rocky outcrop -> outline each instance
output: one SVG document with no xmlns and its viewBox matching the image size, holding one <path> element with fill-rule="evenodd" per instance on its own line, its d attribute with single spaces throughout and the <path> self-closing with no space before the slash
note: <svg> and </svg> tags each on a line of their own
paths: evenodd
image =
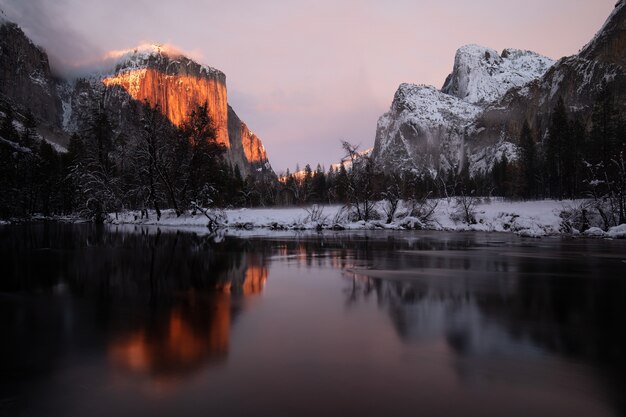
<svg viewBox="0 0 626 417">
<path fill-rule="evenodd" d="M 176 126 L 180 126 L 196 106 L 207 102 L 209 114 L 215 125 L 218 142 L 230 148 L 227 129 L 227 101 L 226 78 L 222 72 L 215 69 L 200 65 L 182 56 L 171 56 L 156 46 L 147 50 L 136 50 L 123 59 L 117 66 L 114 74 L 103 78 L 102 82 L 106 87 L 119 86 L 133 99 L 142 102 L 146 101 L 153 106 L 158 106 L 164 115 Z"/>
<path fill-rule="evenodd" d="M 29 109 L 40 122 L 48 126 L 58 126 L 60 121 L 60 111 L 61 103 L 56 93 L 56 84 L 51 73 L 47 55 L 42 49 L 33 44 L 18 26 L 13 23 L 0 19 L 0 95 L 11 102 L 22 110 Z"/>
<path fill-rule="evenodd" d="M 616 4 L 614 9 L 604 25 L 598 33 L 583 49 L 579 55 L 580 58 L 604 63 L 617 65 L 626 68 L 626 28 L 626 1 L 619 0 Z"/>
<path fill-rule="evenodd" d="M 228 134 L 230 142 L 231 152 L 234 155 L 242 155 L 242 159 L 246 161 L 247 165 L 252 172 L 265 171 L 270 171 L 271 167 L 266 154 L 265 149 L 260 140 L 255 134 L 251 132 L 245 123 L 241 121 L 231 106 L 228 106 Z M 240 165 L 241 172 L 245 175 L 248 171 L 243 171 Z"/>
<path fill-rule="evenodd" d="M 435 87 L 401 84 L 395 95 L 390 111 L 381 117 L 378 122 L 375 144 L 372 156 L 385 170 L 408 169 L 420 172 L 428 170 L 433 176 L 441 169 L 448 170 L 456 167 L 463 156 L 463 144 L 466 128 L 476 117 L 480 111 L 480 107 L 439 91 Z"/>
</svg>

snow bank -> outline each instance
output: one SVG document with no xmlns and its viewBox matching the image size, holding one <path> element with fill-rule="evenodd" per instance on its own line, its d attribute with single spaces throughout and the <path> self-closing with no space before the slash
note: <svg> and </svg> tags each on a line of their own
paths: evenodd
<svg viewBox="0 0 626 417">
<path fill-rule="evenodd" d="M 393 222 L 388 224 L 383 220 L 359 221 L 350 221 L 348 213 L 339 205 L 311 207 L 227 209 L 223 211 L 226 229 L 243 231 L 261 230 L 276 231 L 331 230 L 373 230 L 377 229 L 394 230 L 420 229 L 458 231 L 512 232 L 524 237 L 538 237 L 561 234 L 561 220 L 560 214 L 568 202 L 548 200 L 525 202 L 511 202 L 499 200 L 486 200 L 478 201 L 475 208 L 475 225 L 452 220 L 457 209 L 456 199 L 440 199 L 429 202 L 437 205 L 431 220 L 424 222 L 415 217 L 409 217 L 402 206 Z M 166 226 L 182 228 L 189 227 L 199 227 L 206 228 L 208 220 L 202 213 L 188 214 L 178 217 L 170 210 L 164 210 L 159 221 L 153 211 L 148 211 L 148 217 L 142 216 L 138 210 L 109 216 L 113 224 L 133 224 Z M 382 213 L 382 202 L 377 205 L 377 212 Z M 614 234 L 626 233 L 626 230 L 617 229 Z"/>
<path fill-rule="evenodd" d="M 626 224 L 621 224 L 621 225 L 610 228 L 606 235 L 608 237 L 616 239 L 626 239 Z"/>
</svg>

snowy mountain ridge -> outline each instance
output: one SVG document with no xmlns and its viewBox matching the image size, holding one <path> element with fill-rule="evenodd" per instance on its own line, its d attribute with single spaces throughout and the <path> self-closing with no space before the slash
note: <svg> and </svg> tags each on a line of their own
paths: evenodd
<svg viewBox="0 0 626 417">
<path fill-rule="evenodd" d="M 511 160 L 516 158 L 516 146 L 503 140 L 486 149 L 480 149 L 474 154 L 469 154 L 470 149 L 466 146 L 466 138 L 476 131 L 475 122 L 486 109 L 498 102 L 513 88 L 520 88 L 544 75 L 554 64 L 553 60 L 530 51 L 515 49 L 506 49 L 500 54 L 492 49 L 476 45 L 465 45 L 456 52 L 453 71 L 447 78 L 441 91 L 432 86 L 402 83 L 395 94 L 390 110 L 378 119 L 373 158 L 386 170 L 409 170 L 434 176 L 440 171 L 459 170 L 468 159 L 472 173 L 488 170 L 502 154 Z"/>
<path fill-rule="evenodd" d="M 497 101 L 509 90 L 514 87 L 520 87 L 544 75 L 550 67 L 554 64 L 554 60 L 530 51 L 515 49 L 506 49 L 500 54 L 492 49 L 476 45 L 467 45 L 462 47 L 456 52 L 453 72 L 447 78 L 441 91 L 455 96 L 461 99 L 474 104 L 489 104 Z"/>
<path fill-rule="evenodd" d="M 201 64 L 187 57 L 185 53 L 167 44 L 142 44 L 133 48 L 125 50 L 109 52 L 105 57 L 105 61 L 112 61 L 112 66 L 115 74 L 124 71 L 129 71 L 145 69 L 163 62 L 168 66 L 172 64 L 183 64 L 189 67 L 198 67 L 200 71 L 195 71 L 208 76 L 216 76 L 225 77 L 224 72 L 209 66 Z"/>
</svg>

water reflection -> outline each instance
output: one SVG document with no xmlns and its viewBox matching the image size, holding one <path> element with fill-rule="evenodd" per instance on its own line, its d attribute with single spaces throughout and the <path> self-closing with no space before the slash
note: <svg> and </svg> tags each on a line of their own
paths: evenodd
<svg viewBox="0 0 626 417">
<path fill-rule="evenodd" d="M 380 257 L 375 254 L 367 257 L 370 262 L 366 267 L 349 268 L 344 272 L 346 301 L 349 305 L 373 299 L 389 316 L 398 335 L 405 343 L 418 344 L 443 339 L 458 358 L 454 366 L 462 380 L 474 381 L 486 378 L 515 383 L 542 385 L 548 381 L 577 390 L 589 391 L 601 397 L 596 386 L 580 380 L 562 368 L 561 360 L 568 363 L 567 367 L 584 366 L 586 371 L 598 375 L 604 386 L 602 390 L 621 414 L 626 414 L 626 402 L 623 395 L 626 384 L 626 335 L 624 328 L 626 309 L 620 307 L 626 298 L 626 271 L 624 245 L 619 243 L 613 246 L 594 241 L 553 240 L 540 252 L 531 246 L 508 249 L 491 245 L 487 242 L 476 242 L 471 246 L 481 248 L 479 257 L 473 250 L 441 252 L 436 246 L 424 251 L 402 250 Z M 542 364 L 540 369 L 533 367 Z"/>
<path fill-rule="evenodd" d="M 5 333 L 19 343 L 2 344 L 3 372 L 18 375 L 52 372 L 68 351 L 100 344 L 103 337 L 108 359 L 118 369 L 162 382 L 175 380 L 206 365 L 223 361 L 228 354 L 231 328 L 246 307 L 247 298 L 261 294 L 269 274 L 262 252 L 252 251 L 241 241 L 216 244 L 209 238 L 188 233 L 164 233 L 158 229 L 108 228 L 89 226 L 42 225 L 14 227 L 8 237 L 6 229 L 0 231 L 0 263 L 6 267 L 0 282 L 0 320 Z M 3 384 L 2 389 L 14 391 L 16 386 Z M 25 294 L 35 294 L 35 298 L 25 298 Z"/>
<path fill-rule="evenodd" d="M 209 409 L 221 414 L 317 415 L 321 414 L 402 415 L 502 415 L 514 405 L 532 404 L 536 415 L 599 415 L 626 414 L 622 393 L 626 385 L 625 349 L 626 247 L 623 242 L 557 240 L 521 240 L 513 236 L 470 234 L 388 233 L 332 234 L 269 239 L 223 239 L 217 242 L 207 236 L 148 228 L 41 225 L 0 228 L 0 264 L 5 266 L 0 283 L 0 323 L 7 343 L 1 343 L 0 414 L 49 415 L 51 409 L 63 409 L 63 415 L 83 415 L 97 403 L 104 415 L 170 414 L 199 415 Z M 112 387 L 99 385 L 100 381 L 112 381 Z"/>
</svg>

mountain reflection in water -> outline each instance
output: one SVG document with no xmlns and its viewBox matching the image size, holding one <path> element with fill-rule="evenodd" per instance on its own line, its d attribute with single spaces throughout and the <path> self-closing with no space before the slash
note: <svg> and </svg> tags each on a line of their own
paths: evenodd
<svg viewBox="0 0 626 417">
<path fill-rule="evenodd" d="M 345 233 L 265 239 L 214 238 L 197 234 L 144 228 L 46 225 L 0 227 L 0 264 L 4 266 L 0 287 L 0 321 L 7 343 L 1 343 L 0 415 L 204 415 L 209 411 L 224 415 L 416 415 L 594 415 L 625 415 L 623 392 L 626 387 L 625 337 L 626 242 L 559 239 L 529 240 L 507 235 L 424 233 Z"/>
</svg>

